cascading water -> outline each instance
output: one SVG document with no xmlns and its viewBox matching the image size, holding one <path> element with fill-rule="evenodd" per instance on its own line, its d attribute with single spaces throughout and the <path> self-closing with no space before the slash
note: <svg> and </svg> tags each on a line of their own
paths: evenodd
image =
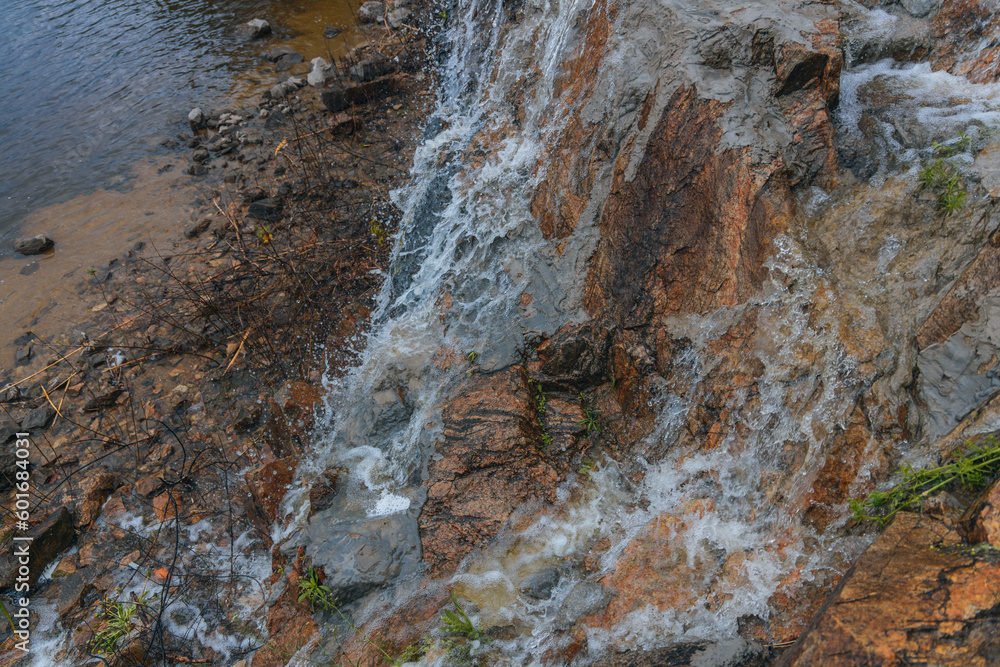
<svg viewBox="0 0 1000 667">
<path fill-rule="evenodd" d="M 629 473 L 609 457 L 558 487 L 558 505 L 505 534 L 471 558 L 448 583 L 475 604 L 481 624 L 516 627 L 516 638 L 493 641 L 491 649 L 513 664 L 545 664 L 580 638 L 564 632 L 581 617 L 589 662 L 615 649 L 722 641 L 712 665 L 742 656 L 747 647 L 738 638 L 747 626 L 775 619 L 775 596 L 792 597 L 806 585 L 817 591 L 838 578 L 871 537 L 837 531 L 849 518 L 844 500 L 828 502 L 823 520 L 803 521 L 803 514 L 823 502 L 821 474 L 839 465 L 854 466 L 849 491 L 866 487 L 892 448 L 906 455 L 909 442 L 890 444 L 868 435 L 847 450 L 830 444 L 852 429 L 861 394 L 875 386 L 894 408 L 903 402 L 911 335 L 933 294 L 925 270 L 944 253 L 916 246 L 911 235 L 886 233 L 872 240 L 876 252 L 852 257 L 846 245 L 832 258 L 821 220 L 857 222 L 858 235 L 882 221 L 874 192 L 861 187 L 838 201 L 819 191 L 802 198 L 800 218 L 773 245 L 768 278 L 759 294 L 740 305 L 672 319 L 665 329 L 690 345 L 674 365 L 672 381 L 653 401 L 660 418 L 646 443 L 667 455 L 654 462 L 628 461 Z M 451 50 L 441 70 L 441 99 L 415 160 L 412 185 L 394 195 L 404 217 L 361 361 L 342 379 L 328 380 L 327 419 L 306 475 L 339 463 L 351 469 L 349 510 L 366 517 L 419 512 L 421 471 L 432 454 L 441 403 L 464 372 L 447 361 L 474 353 L 486 372 L 517 362 L 526 331 L 546 331 L 581 317 L 579 279 L 550 279 L 532 319 L 519 298 L 551 277 L 555 242 L 544 239 L 531 210 L 531 195 L 546 178 L 552 142 L 581 104 L 596 108 L 618 121 L 612 139 L 621 143 L 647 94 L 660 109 L 667 94 L 656 83 L 676 81 L 694 48 L 679 41 L 735 10 L 724 3 L 665 2 L 662 7 L 633 7 L 615 15 L 594 91 L 584 102 L 561 95 L 566 60 L 580 52 L 585 19 L 596 7 L 588 2 L 526 3 L 513 24 L 504 2 L 461 2 L 452 13 Z M 902 173 L 936 142 L 969 124 L 996 127 L 992 88 L 961 83 L 966 100 L 950 107 L 925 104 L 948 74 L 931 74 L 927 65 L 900 67 L 884 62 L 845 74 L 838 131 L 850 136 L 865 105 L 857 91 L 882 75 L 927 92 L 912 104 L 912 127 L 927 131 L 908 146 L 886 131 L 877 184 Z M 686 420 L 720 361 L 714 345 L 744 320 L 753 331 L 747 348 L 763 365 L 753 386 L 726 398 L 732 423 L 716 443 L 683 436 Z M 549 599 L 531 601 L 517 594 L 527 577 L 555 566 L 562 571 Z M 766 152 L 768 144 L 738 125 L 747 119 L 736 105 L 726 141 Z M 276 542 L 303 528 L 306 494 L 302 487 L 285 499 L 295 519 L 276 531 Z M 601 611 L 599 579 L 608 587 L 634 585 L 642 604 L 612 602 Z M 595 211 L 589 209 L 579 227 L 581 267 L 594 249 Z M 735 92 L 712 80 L 698 83 L 717 94 L 755 106 L 755 82 Z M 893 23 L 886 11 L 874 10 L 862 39 L 881 40 Z M 796 18 L 769 7 L 754 6 L 755 16 L 797 29 Z M 589 573 L 576 565 L 603 542 Z M 914 313 L 897 312 L 904 293 L 914 295 Z M 854 272 L 863 264 L 887 278 L 880 282 Z M 782 142 L 781 130 L 768 125 L 767 140 Z M 603 173 L 593 191 L 606 194 L 608 174 Z M 865 205 L 852 214 L 852 197 Z"/>
</svg>

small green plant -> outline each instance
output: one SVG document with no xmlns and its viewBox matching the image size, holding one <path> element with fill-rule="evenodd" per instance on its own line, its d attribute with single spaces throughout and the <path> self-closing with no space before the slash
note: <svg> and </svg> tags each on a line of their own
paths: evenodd
<svg viewBox="0 0 1000 667">
<path fill-rule="evenodd" d="M 474 363 L 478 357 L 477 353 L 474 351 L 470 351 L 467 355 L 467 359 L 470 363 Z"/>
<path fill-rule="evenodd" d="M 335 601 L 332 596 L 332 592 L 330 588 L 320 583 L 318 573 L 311 566 L 308 579 L 300 579 L 299 584 L 300 593 L 298 597 L 298 603 L 308 599 L 312 612 L 318 604 L 321 609 L 328 610 L 334 609 Z"/>
<path fill-rule="evenodd" d="M 937 467 L 918 470 L 906 464 L 902 467 L 902 482 L 887 491 L 870 493 L 863 500 L 853 499 L 849 502 L 853 517 L 859 521 L 872 521 L 883 527 L 899 510 L 919 510 L 923 500 L 937 491 L 957 486 L 972 490 L 985 486 L 1000 470 L 1000 446 L 992 436 L 988 444 L 970 445 L 970 450 L 950 463 Z"/>
<path fill-rule="evenodd" d="M 553 443 L 553 439 L 551 435 L 547 431 L 543 431 L 542 436 L 542 440 L 543 448 L 547 449 L 551 447 Z"/>
<path fill-rule="evenodd" d="M 445 610 L 441 617 L 442 625 L 441 630 L 445 635 L 462 636 L 473 642 L 474 641 L 483 638 L 483 634 L 474 624 L 468 615 L 458 601 L 453 590 L 450 595 L 456 611 Z"/>
<path fill-rule="evenodd" d="M 427 653 L 433 645 L 434 641 L 431 637 L 425 636 L 418 642 L 411 644 L 391 663 L 391 667 L 400 667 L 407 663 L 417 661 Z"/>
<path fill-rule="evenodd" d="M 594 462 L 585 459 L 581 461 L 581 465 L 578 470 L 578 474 L 587 478 L 588 480 L 591 479 L 591 473 L 596 470 L 596 466 Z"/>
<path fill-rule="evenodd" d="M 542 387 L 538 381 L 529 378 L 528 382 L 530 387 L 532 387 L 534 391 L 534 396 L 539 415 L 543 415 L 546 411 L 546 396 Z"/>
<path fill-rule="evenodd" d="M 954 165 L 946 164 L 941 157 L 934 161 L 924 165 L 918 174 L 918 178 L 921 188 L 934 192 L 938 209 L 948 217 L 961 209 L 964 205 L 967 193 L 964 184 Z"/>
<path fill-rule="evenodd" d="M 967 151 L 971 148 L 971 139 L 963 129 L 959 134 L 958 138 L 944 144 L 940 144 L 937 142 L 933 142 L 932 146 L 935 152 L 935 155 L 941 158 L 948 158 Z"/>
<path fill-rule="evenodd" d="M 585 410 L 585 414 L 584 418 L 578 421 L 578 424 L 586 428 L 586 433 L 589 437 L 594 432 L 599 434 L 601 431 L 598 415 L 601 411 L 595 408 L 587 407 Z"/>
<path fill-rule="evenodd" d="M 95 634 L 91 641 L 92 648 L 97 652 L 107 655 L 114 652 L 120 639 L 129 634 L 133 628 L 133 621 L 140 606 L 147 604 L 153 597 L 150 593 L 144 592 L 132 602 L 123 602 L 106 598 L 100 601 L 97 611 L 96 616 L 104 620 L 104 627 Z"/>
</svg>

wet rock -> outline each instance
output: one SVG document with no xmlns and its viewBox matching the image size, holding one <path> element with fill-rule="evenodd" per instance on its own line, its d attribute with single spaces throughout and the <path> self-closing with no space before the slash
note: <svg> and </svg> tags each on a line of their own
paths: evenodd
<svg viewBox="0 0 1000 667">
<path fill-rule="evenodd" d="M 5 414 L 0 414 L 0 445 L 4 445 L 15 438 L 16 433 L 20 431 L 20 428 L 17 422 L 9 416 Z"/>
<path fill-rule="evenodd" d="M 275 63 L 276 71 L 283 72 L 292 69 L 295 65 L 303 62 L 305 57 L 301 54 L 293 51 L 280 57 Z"/>
<path fill-rule="evenodd" d="M 774 165 L 757 168 L 748 152 L 731 150 L 717 151 L 722 129 L 717 122 L 725 108 L 717 102 L 700 98 L 693 86 L 676 91 L 654 129 L 634 181 L 617 178 L 604 209 L 600 240 L 587 280 L 585 304 L 592 317 L 604 316 L 625 328 L 643 325 L 656 315 L 705 311 L 714 307 L 736 304 L 758 290 L 767 273 L 764 264 L 772 239 L 790 217 L 783 180 Z M 688 181 L 692 173 L 700 175 Z M 678 187 L 684 181 L 691 185 Z"/>
<path fill-rule="evenodd" d="M 292 456 L 274 460 L 264 464 L 255 470 L 249 471 L 245 474 L 248 501 L 255 506 L 252 516 L 264 516 L 268 528 L 278 517 L 278 510 L 281 502 L 290 488 L 298 465 L 298 459 Z"/>
<path fill-rule="evenodd" d="M 119 398 L 125 391 L 121 389 L 115 389 L 93 398 L 86 403 L 83 408 L 83 412 L 97 412 L 111 408 L 115 405 Z"/>
<path fill-rule="evenodd" d="M 15 252 L 24 255 L 36 255 L 44 253 L 50 250 L 54 247 L 54 241 L 50 238 L 43 234 L 40 234 L 32 237 L 25 237 L 15 240 L 14 245 Z"/>
<path fill-rule="evenodd" d="M 241 41 L 253 41 L 271 34 L 272 30 L 271 25 L 265 20 L 256 18 L 234 27 L 234 36 Z"/>
<path fill-rule="evenodd" d="M 491 375 L 475 376 L 464 381 L 443 408 L 443 441 L 437 446 L 438 460 L 430 461 L 427 480 L 428 496 L 420 516 L 420 532 L 424 558 L 435 572 L 455 568 L 465 555 L 491 538 L 518 507 L 526 503 L 547 503 L 553 501 L 556 483 L 562 478 L 560 472 L 538 447 L 542 436 L 524 368 L 516 366 Z"/>
<path fill-rule="evenodd" d="M 268 634 L 268 642 L 253 655 L 253 667 L 283 667 L 289 662 L 289 657 L 309 642 L 319 629 L 313 620 L 309 605 L 305 602 L 298 603 L 300 572 L 294 571 L 289 574 L 287 585 L 268 612 L 267 626 Z"/>
<path fill-rule="evenodd" d="M 188 121 L 194 130 L 203 127 L 204 127 L 207 119 L 205 114 L 201 108 L 193 108 L 188 115 Z"/>
<path fill-rule="evenodd" d="M 19 348 L 15 351 L 14 358 L 16 365 L 24 365 L 30 362 L 34 355 L 34 351 L 32 346 L 28 346 L 26 347 Z"/>
<path fill-rule="evenodd" d="M 925 17 L 933 11 L 939 8 L 941 4 L 941 0 L 899 0 L 899 4 L 912 16 L 917 18 L 921 18 Z"/>
<path fill-rule="evenodd" d="M 359 82 L 368 82 L 392 72 L 393 66 L 389 60 L 381 56 L 373 56 L 364 59 L 351 66 L 349 72 L 352 79 Z"/>
<path fill-rule="evenodd" d="M 341 470 L 337 468 L 330 468 L 322 473 L 310 489 L 309 495 L 310 505 L 310 516 L 318 512 L 321 512 L 329 508 L 333 503 L 335 497 L 340 488 L 340 478 Z"/>
<path fill-rule="evenodd" d="M 540 571 L 526 577 L 521 582 L 521 592 L 528 597 L 538 600 L 546 600 L 551 598 L 552 591 L 558 583 L 560 579 L 560 572 L 558 567 L 554 565 L 550 565 Z"/>
<path fill-rule="evenodd" d="M 165 522 L 183 517 L 184 502 L 183 495 L 179 489 L 171 489 L 161 493 L 153 501 L 154 516 L 158 522 Z"/>
<path fill-rule="evenodd" d="M 404 25 L 411 22 L 412 12 L 406 8 L 399 8 L 389 12 L 386 16 L 386 21 L 392 29 L 398 29 Z"/>
<path fill-rule="evenodd" d="M 340 28 L 331 26 L 326 26 L 323 33 L 325 39 L 332 39 L 338 36 L 342 31 Z"/>
<path fill-rule="evenodd" d="M 273 86 L 264 94 L 264 99 L 278 100 L 282 99 L 295 92 L 301 87 L 300 82 L 304 85 L 304 80 L 294 77 L 290 77 L 289 79 Z"/>
<path fill-rule="evenodd" d="M 598 333 L 593 325 L 589 323 L 581 326 L 566 325 L 557 331 L 553 336 L 538 347 L 537 352 L 542 363 L 540 372 L 564 382 L 588 384 L 599 380 L 606 372 L 608 343 L 607 337 Z"/>
<path fill-rule="evenodd" d="M 638 649 L 602 659 L 592 663 L 592 667 L 708 667 L 769 667 L 773 662 L 774 656 L 770 650 L 760 646 L 752 645 L 740 639 L 714 643 L 695 642 L 678 644 L 658 649 Z"/>
<path fill-rule="evenodd" d="M 61 507 L 37 525 L 27 531 L 23 536 L 32 538 L 29 543 L 29 559 L 27 580 L 32 587 L 44 569 L 57 555 L 69 547 L 75 536 L 71 514 L 66 507 Z M 0 588 L 10 588 L 14 585 L 18 576 L 19 565 L 16 558 L 8 550 L 0 564 Z"/>
<path fill-rule="evenodd" d="M 201 163 L 193 163 L 185 170 L 189 175 L 194 176 L 202 176 L 208 173 L 208 167 Z"/>
<path fill-rule="evenodd" d="M 939 11 L 933 16 L 932 21 L 935 44 L 931 59 L 934 70 L 945 69 L 954 74 L 965 77 L 974 83 L 988 83 L 1000 80 L 1000 46 L 996 41 L 1000 36 L 1000 5 L 984 0 L 944 0 Z M 970 39 L 970 35 L 975 35 L 976 39 Z"/>
<path fill-rule="evenodd" d="M 995 611 L 1000 603 L 1000 564 L 978 559 L 966 554 L 959 534 L 937 519 L 902 512 L 851 569 L 798 641 L 778 661 L 780 667 L 815 665 L 871 665 L 913 664 L 958 665 L 993 664 L 1000 658 L 1000 645 L 996 639 L 1000 621 Z"/>
<path fill-rule="evenodd" d="M 197 220 L 197 221 L 185 228 L 184 233 L 185 238 L 195 238 L 208 229 L 209 225 L 212 224 L 214 218 L 211 216 L 203 216 Z"/>
<path fill-rule="evenodd" d="M 207 162 L 210 158 L 209 151 L 203 148 L 201 148 L 194 151 L 191 155 L 191 160 L 198 163 L 202 163 Z"/>
<path fill-rule="evenodd" d="M 360 105 L 381 100 L 400 91 L 404 85 L 401 75 L 389 75 L 363 84 L 347 87 L 336 86 L 321 92 L 321 99 L 325 107 L 330 111 L 336 113 L 344 110 L 353 105 Z"/>
<path fill-rule="evenodd" d="M 264 57 L 267 61 L 274 63 L 278 61 L 283 57 L 291 54 L 298 53 L 292 47 L 286 46 L 277 46 L 269 51 Z"/>
<path fill-rule="evenodd" d="M 75 572 L 60 580 L 58 588 L 58 596 L 56 602 L 56 611 L 61 618 L 83 606 L 87 597 L 95 588 L 90 580 L 90 576 L 81 572 Z"/>
<path fill-rule="evenodd" d="M 967 526 L 969 543 L 974 544 L 987 543 L 995 547 L 1000 547 L 1000 479 L 994 481 L 980 497 L 966 511 L 962 519 L 962 523 Z"/>
<path fill-rule="evenodd" d="M 247 213 L 248 217 L 266 222 L 276 222 L 280 221 L 284 209 L 284 205 L 282 200 L 278 198 L 266 198 L 252 202 L 249 207 Z"/>
<path fill-rule="evenodd" d="M 331 65 L 322 58 L 318 57 L 311 61 L 312 68 L 307 76 L 307 81 L 312 87 L 323 88 L 327 82 L 333 80 L 336 76 Z"/>
<path fill-rule="evenodd" d="M 0 393 L 0 403 L 10 403 L 19 400 L 21 397 L 21 392 L 19 386 L 11 386 Z"/>
<path fill-rule="evenodd" d="M 312 557 L 314 564 L 323 566 L 326 573 L 325 583 L 331 590 L 334 597 L 345 604 L 389 583 L 398 577 L 405 577 L 420 569 L 420 540 L 416 520 L 404 514 L 350 521 L 339 521 L 339 510 L 330 509 L 313 516 L 309 523 L 307 554 Z"/>
<path fill-rule="evenodd" d="M 54 408 L 46 403 L 46 404 L 32 410 L 27 415 L 21 424 L 22 430 L 29 432 L 47 427 L 55 416 L 56 412 Z"/>
<path fill-rule="evenodd" d="M 300 440 L 304 439 L 311 430 L 314 424 L 316 407 L 322 404 L 324 392 L 320 386 L 307 382 L 296 381 L 284 383 L 274 396 L 274 400 L 281 409 L 290 428 Z"/>
<path fill-rule="evenodd" d="M 385 14 L 385 8 L 382 2 L 370 0 L 361 5 L 358 11 L 358 18 L 361 23 L 370 23 L 381 22 Z"/>
<path fill-rule="evenodd" d="M 604 588 L 600 582 L 583 581 L 575 585 L 563 602 L 555 622 L 557 629 L 567 630 L 573 626 L 577 620 L 598 610 L 606 601 Z"/>
</svg>

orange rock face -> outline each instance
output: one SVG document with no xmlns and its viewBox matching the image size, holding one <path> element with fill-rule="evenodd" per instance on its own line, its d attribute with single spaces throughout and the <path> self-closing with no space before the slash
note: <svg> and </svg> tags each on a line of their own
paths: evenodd
<svg viewBox="0 0 1000 667">
<path fill-rule="evenodd" d="M 540 447 L 541 432 L 526 373 L 522 367 L 515 366 L 492 375 L 475 376 L 463 384 L 443 409 L 443 441 L 436 449 L 441 458 L 429 464 L 428 496 L 419 519 L 423 556 L 434 571 L 442 571 L 456 567 L 464 556 L 496 534 L 518 506 L 528 502 L 551 503 L 562 473 Z"/>
<path fill-rule="evenodd" d="M 995 610 L 1000 603 L 1000 565 L 963 555 L 959 535 L 939 520 L 902 512 L 860 559 L 796 645 L 777 663 L 782 667 L 816 665 L 905 665 L 920 664 L 978 666 L 996 665 L 1000 660 L 1000 646 L 997 642 Z"/>
<path fill-rule="evenodd" d="M 932 57 L 933 69 L 945 69 L 954 74 L 966 77 L 975 84 L 1000 81 L 1000 47 L 995 43 L 1000 34 L 1000 7 L 992 0 L 946 0 L 933 20 L 934 35 L 937 40 Z"/>
<path fill-rule="evenodd" d="M 652 134 L 634 180 L 626 180 L 624 163 L 616 167 L 616 178 L 601 221 L 601 240 L 591 266 L 586 288 L 585 305 L 594 319 L 606 317 L 624 328 L 648 324 L 653 316 L 700 311 L 737 303 L 758 290 L 766 274 L 762 264 L 770 249 L 770 241 L 788 217 L 787 186 L 777 164 L 755 165 L 748 149 L 716 151 L 723 132 L 718 122 L 726 105 L 699 97 L 696 87 L 682 87 L 673 95 Z"/>
</svg>

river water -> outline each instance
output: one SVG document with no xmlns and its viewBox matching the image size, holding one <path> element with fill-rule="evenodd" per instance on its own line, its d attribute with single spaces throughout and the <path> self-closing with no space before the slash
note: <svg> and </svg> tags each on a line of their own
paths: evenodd
<svg viewBox="0 0 1000 667">
<path fill-rule="evenodd" d="M 220 108 L 257 94 L 273 83 L 273 67 L 260 59 L 261 53 L 280 42 L 297 48 L 308 58 L 337 54 L 361 39 L 354 29 L 354 16 L 348 2 L 309 0 L 64 0 L 6 0 L 0 4 L 0 59 L 5 65 L 5 95 L 0 110 L 0 254 L 9 252 L 7 237 L 13 236 L 26 216 L 33 211 L 103 187 L 126 188 L 135 175 L 130 165 L 156 148 L 156 139 L 186 130 L 186 116 L 191 107 Z M 269 20 L 275 35 L 261 42 L 243 44 L 232 38 L 231 27 L 257 16 Z M 338 26 L 345 32 L 330 41 L 322 37 L 325 26 Z"/>
</svg>

